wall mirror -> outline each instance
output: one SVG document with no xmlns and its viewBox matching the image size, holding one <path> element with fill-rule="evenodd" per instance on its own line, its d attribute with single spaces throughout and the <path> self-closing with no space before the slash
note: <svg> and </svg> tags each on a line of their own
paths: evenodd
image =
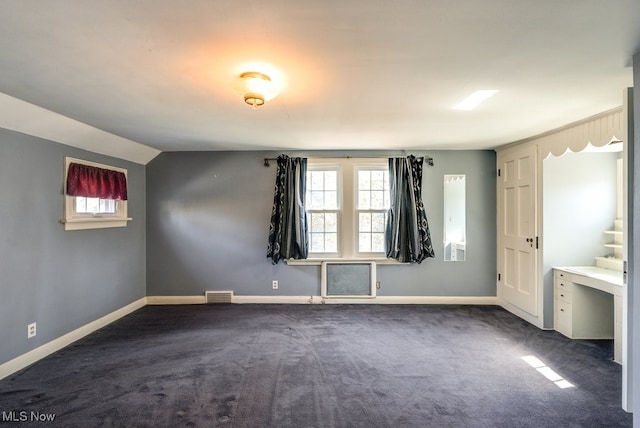
<svg viewBox="0 0 640 428">
<path fill-rule="evenodd" d="M 466 256 L 466 241 L 465 174 L 448 174 L 444 176 L 444 261 L 464 261 Z"/>
</svg>

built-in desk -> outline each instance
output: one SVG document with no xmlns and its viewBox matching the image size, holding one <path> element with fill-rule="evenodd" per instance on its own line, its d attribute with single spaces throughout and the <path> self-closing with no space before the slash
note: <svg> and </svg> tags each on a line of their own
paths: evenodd
<svg viewBox="0 0 640 428">
<path fill-rule="evenodd" d="M 622 272 L 593 266 L 583 266 L 579 267 L 560 267 L 554 268 L 554 329 L 572 339 L 614 339 L 614 361 L 621 363 L 622 353 L 622 299 L 624 288 Z"/>
</svg>

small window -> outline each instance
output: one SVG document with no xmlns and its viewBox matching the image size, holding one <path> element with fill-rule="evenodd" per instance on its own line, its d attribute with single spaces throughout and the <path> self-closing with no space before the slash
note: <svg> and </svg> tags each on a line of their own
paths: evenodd
<svg viewBox="0 0 640 428">
<path fill-rule="evenodd" d="M 90 214 L 94 215 L 105 214 L 116 214 L 116 201 L 112 199 L 105 199 L 77 196 L 74 197 L 75 201 L 74 209 L 76 214 Z"/>
<path fill-rule="evenodd" d="M 124 227 L 131 218 L 127 218 L 127 170 L 119 168 L 72 158 L 66 156 L 64 167 L 64 217 L 62 221 L 65 226 L 65 230 L 74 230 L 119 227 Z"/>
</svg>

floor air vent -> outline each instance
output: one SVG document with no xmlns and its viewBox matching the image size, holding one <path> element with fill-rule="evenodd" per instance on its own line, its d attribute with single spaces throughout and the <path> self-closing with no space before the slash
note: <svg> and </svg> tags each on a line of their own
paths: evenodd
<svg viewBox="0 0 640 428">
<path fill-rule="evenodd" d="M 230 303 L 232 303 L 233 291 L 205 291 L 206 304 Z"/>
</svg>

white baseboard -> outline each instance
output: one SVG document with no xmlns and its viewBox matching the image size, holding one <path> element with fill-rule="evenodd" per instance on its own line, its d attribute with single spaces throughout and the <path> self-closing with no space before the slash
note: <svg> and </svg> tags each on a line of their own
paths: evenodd
<svg viewBox="0 0 640 428">
<path fill-rule="evenodd" d="M 43 345 L 0 365 L 0 380 L 28 366 L 65 347 L 95 331 L 145 306 L 146 302 L 146 298 L 142 298 L 126 306 L 74 330 Z"/>
<path fill-rule="evenodd" d="M 318 296 L 259 296 L 235 295 L 235 293 L 232 299 L 232 303 L 243 304 L 309 304 L 313 303 L 312 298 L 320 299 Z"/>
<path fill-rule="evenodd" d="M 378 296 L 374 299 L 356 299 L 365 304 L 419 304 L 428 305 L 432 304 L 453 305 L 497 305 L 497 299 L 492 296 Z M 325 298 L 325 303 L 349 303 L 353 299 Z"/>
<path fill-rule="evenodd" d="M 480 296 L 476 297 L 458 296 L 378 296 L 375 298 L 321 298 L 319 303 L 330 304 L 403 304 L 401 305 L 414 304 L 431 305 L 431 304 L 454 305 L 497 305 L 496 297 L 486 297 Z"/>
<path fill-rule="evenodd" d="M 312 303 L 310 300 L 311 296 L 260 296 L 232 295 L 232 303 L 237 304 L 307 304 Z M 147 305 L 181 305 L 202 304 L 206 304 L 206 296 L 147 296 Z M 320 299 L 320 296 L 312 296 L 316 299 Z M 320 303 L 318 301 L 313 303 Z"/>
<path fill-rule="evenodd" d="M 206 299 L 204 295 L 199 296 L 195 296 L 147 296 L 146 301 L 147 305 L 180 305 L 201 304 L 206 304 Z"/>
<path fill-rule="evenodd" d="M 496 297 L 490 296 L 469 297 L 465 296 L 378 296 L 374 298 L 323 298 L 320 296 L 250 296 L 234 295 L 232 303 L 246 304 L 250 303 L 257 304 L 449 304 L 472 305 L 497 305 L 497 301 Z"/>
<path fill-rule="evenodd" d="M 498 305 L 498 299 L 493 296 L 383 296 L 378 296 L 374 298 L 324 298 L 320 296 L 285 296 L 237 295 L 233 294 L 232 303 L 237 304 L 447 304 L 470 305 Z M 206 304 L 205 296 L 147 296 L 147 304 L 154 305 Z"/>
</svg>

